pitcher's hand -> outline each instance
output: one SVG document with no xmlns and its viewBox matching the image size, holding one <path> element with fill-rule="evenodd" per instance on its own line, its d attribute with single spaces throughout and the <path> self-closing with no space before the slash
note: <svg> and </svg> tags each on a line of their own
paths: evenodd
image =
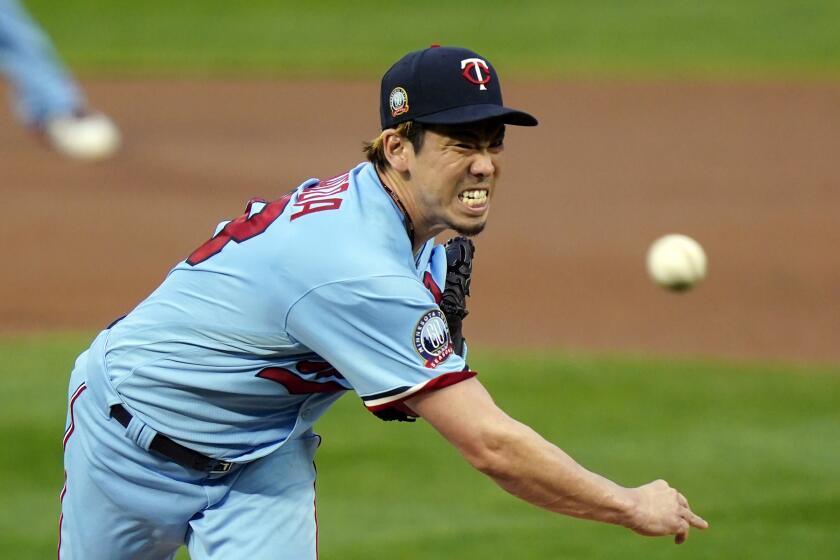
<svg viewBox="0 0 840 560">
<path fill-rule="evenodd" d="M 706 529 L 709 525 L 704 519 L 692 512 L 686 498 L 664 480 L 658 480 L 629 490 L 635 503 L 634 512 L 628 527 L 639 534 L 647 536 L 656 536 L 675 535 L 675 544 L 682 544 L 687 538 L 691 527 Z"/>
</svg>

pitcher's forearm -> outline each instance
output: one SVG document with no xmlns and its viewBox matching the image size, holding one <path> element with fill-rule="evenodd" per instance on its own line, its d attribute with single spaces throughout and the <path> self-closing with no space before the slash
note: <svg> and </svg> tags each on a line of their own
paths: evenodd
<svg viewBox="0 0 840 560">
<path fill-rule="evenodd" d="M 526 426 L 519 424 L 516 430 L 497 449 L 498 456 L 495 464 L 481 469 L 501 487 L 513 495 L 537 506 L 555 512 L 586 519 L 631 527 L 634 503 L 629 490 L 597 474 L 590 472 L 573 460 L 570 456 Z"/>
<path fill-rule="evenodd" d="M 407 405 L 430 422 L 446 439 L 456 447 L 472 466 L 490 477 L 505 490 L 523 500 L 551 511 L 575 517 L 620 525 L 646 536 L 674 535 L 677 543 L 685 542 L 690 527 L 705 529 L 709 524 L 692 511 L 686 498 L 664 480 L 656 480 L 636 488 L 625 488 L 584 468 L 562 450 L 544 439 L 529 427 L 513 419 L 498 407 L 478 380 L 474 378 L 407 400 Z"/>
</svg>

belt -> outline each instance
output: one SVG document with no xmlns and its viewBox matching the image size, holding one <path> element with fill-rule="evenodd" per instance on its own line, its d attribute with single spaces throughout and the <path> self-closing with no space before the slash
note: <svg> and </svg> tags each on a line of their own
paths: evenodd
<svg viewBox="0 0 840 560">
<path fill-rule="evenodd" d="M 149 449 L 158 453 L 170 459 L 176 463 L 184 467 L 213 474 L 220 474 L 229 472 L 234 464 L 232 463 L 211 458 L 179 444 L 164 435 L 158 434 L 152 439 Z M 122 425 L 127 428 L 132 419 L 131 415 L 120 403 L 110 407 L 111 416 Z"/>
</svg>

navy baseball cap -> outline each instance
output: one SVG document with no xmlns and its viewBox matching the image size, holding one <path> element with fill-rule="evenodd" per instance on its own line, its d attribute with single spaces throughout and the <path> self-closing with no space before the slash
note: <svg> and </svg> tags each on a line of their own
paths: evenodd
<svg viewBox="0 0 840 560">
<path fill-rule="evenodd" d="M 382 129 L 392 128 L 402 122 L 410 120 L 427 124 L 465 124 L 491 119 L 507 124 L 525 126 L 534 126 L 539 123 L 531 114 L 503 106 L 501 88 L 497 73 L 488 61 L 476 53 L 465 48 L 432 46 L 426 49 L 410 52 L 394 64 L 383 76 L 381 86 L 380 112 Z"/>
</svg>

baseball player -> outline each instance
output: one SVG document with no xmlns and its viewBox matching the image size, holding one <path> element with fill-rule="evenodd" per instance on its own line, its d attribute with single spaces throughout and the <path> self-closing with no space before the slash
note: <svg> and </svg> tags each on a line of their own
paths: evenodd
<svg viewBox="0 0 840 560">
<path fill-rule="evenodd" d="M 435 235 L 449 229 L 469 237 L 484 228 L 501 164 L 505 125 L 536 126 L 532 115 L 503 106 L 498 76 L 486 58 L 463 48 L 434 47 L 406 54 L 383 76 L 380 102 L 382 134 L 366 147 L 368 161 L 330 179 L 311 179 L 275 201 L 251 200 L 242 216 L 219 224 L 213 236 L 176 265 L 157 289 L 126 316 L 101 332 L 76 362 L 69 385 L 59 559 L 168 559 L 185 542 L 192 558 L 313 559 L 317 556 L 313 457 L 320 441 L 312 425 L 343 393 L 355 391 L 369 411 L 384 420 L 426 419 L 463 454 L 467 461 L 512 494 L 551 511 L 621 525 L 646 535 L 675 535 L 680 543 L 692 527 L 707 527 L 678 492 L 661 480 L 638 488 L 624 488 L 581 467 L 566 454 L 499 410 L 467 364 L 460 326 L 465 313 L 474 246 L 462 236 L 443 246 L 434 244 Z"/>
</svg>

